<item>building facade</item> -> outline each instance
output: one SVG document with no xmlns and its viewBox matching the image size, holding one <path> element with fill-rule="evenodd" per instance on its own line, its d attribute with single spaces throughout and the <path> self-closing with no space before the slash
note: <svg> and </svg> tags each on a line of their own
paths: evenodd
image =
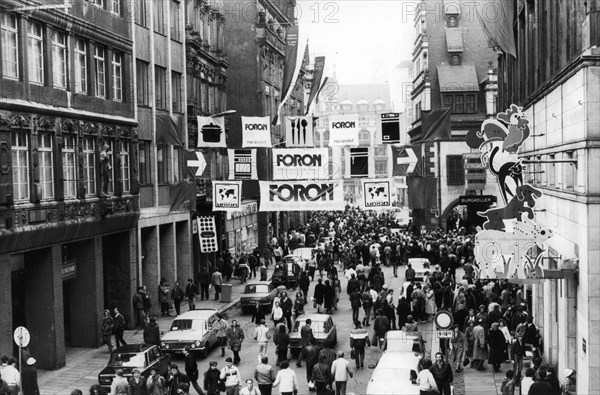
<svg viewBox="0 0 600 395">
<path fill-rule="evenodd" d="M 3 326 L 0 341 L 0 354 L 18 355 L 11 334 L 16 327 L 25 326 L 32 333 L 29 348 L 41 369 L 56 369 L 65 365 L 65 347 L 97 347 L 104 308 L 120 307 L 125 316 L 131 317 L 131 298 L 135 290 L 137 250 L 136 235 L 139 214 L 138 151 L 138 131 L 133 99 L 133 31 L 127 17 L 128 3 L 123 1 L 72 2 L 70 9 L 19 10 L 27 2 L 7 0 L 0 5 L 0 90 L 0 290 L 0 318 Z M 47 1 L 46 5 L 61 5 L 63 1 Z"/>
<path fill-rule="evenodd" d="M 478 130 L 485 119 L 495 115 L 495 83 L 496 53 L 488 45 L 487 39 L 475 13 L 474 3 L 460 0 L 425 0 L 420 3 L 414 18 L 416 36 L 413 53 L 413 85 L 411 95 L 413 111 L 413 121 L 409 134 L 411 143 L 416 143 L 422 159 L 419 170 L 423 179 L 435 181 L 436 200 L 426 207 L 412 207 L 415 224 L 422 226 L 439 226 L 446 227 L 448 218 L 460 216 L 467 227 L 479 225 L 485 220 L 475 212 L 487 209 L 488 205 L 461 205 L 459 196 L 464 195 L 485 195 L 497 197 L 497 183 L 487 180 L 485 167 L 480 164 L 478 152 L 471 152 L 465 141 L 465 137 L 470 130 Z M 434 129 L 445 109 L 450 109 L 450 121 Z M 478 7 L 484 7 L 492 1 L 478 2 Z M 422 190 L 415 190 L 413 194 L 421 194 Z"/>
<path fill-rule="evenodd" d="M 517 52 L 517 58 L 503 54 L 499 56 L 499 106 L 506 109 L 512 102 L 524 107 L 533 134 L 520 151 L 520 158 L 527 162 L 526 181 L 544 193 L 536 214 L 536 222 L 553 228 L 555 235 L 547 241 L 547 259 L 543 262 L 546 269 L 569 269 L 575 271 L 575 277 L 542 281 L 528 287 L 532 291 L 533 315 L 544 339 L 544 359 L 556 368 L 561 380 L 565 368 L 577 370 L 577 394 L 600 393 L 600 332 L 599 254 L 600 182 L 597 175 L 600 164 L 600 50 L 600 4 L 596 1 L 581 2 L 577 1 L 553 2 L 532 0 L 526 2 L 514 1 L 508 2 L 514 21 L 514 30 Z"/>
<path fill-rule="evenodd" d="M 225 46 L 229 61 L 227 92 L 229 108 L 236 110 L 238 116 L 230 118 L 227 138 L 229 148 L 241 148 L 241 116 L 268 116 L 273 119 L 285 93 L 282 86 L 284 73 L 287 29 L 295 23 L 295 1 L 277 2 L 270 0 L 253 0 L 253 1 L 231 5 L 225 4 L 225 13 L 227 17 L 227 30 Z M 238 242 L 238 236 L 227 235 L 228 248 L 232 249 L 231 240 L 237 245 L 247 245 L 250 250 L 257 246 L 243 241 L 243 233 L 250 234 L 256 230 L 256 244 L 262 248 L 268 245 L 273 236 L 278 236 L 287 230 L 288 226 L 298 221 L 298 217 L 290 218 L 287 213 L 270 213 L 260 212 L 255 215 L 257 223 L 246 223 L 245 228 L 230 228 L 229 232 L 239 233 L 242 240 Z M 281 115 L 304 115 L 304 77 L 309 60 L 305 56 L 302 68 L 290 95 L 283 107 Z M 259 180 L 269 180 L 271 176 L 270 163 L 270 149 L 258 148 L 257 153 L 257 171 Z M 254 207 L 259 198 L 259 190 L 257 181 L 245 180 L 243 186 L 243 196 L 245 204 L 249 207 Z M 281 125 L 271 125 L 272 139 L 275 147 L 283 145 L 283 136 Z M 300 46 L 298 56 L 303 56 Z M 239 253 L 248 251 L 235 251 Z"/>
</svg>

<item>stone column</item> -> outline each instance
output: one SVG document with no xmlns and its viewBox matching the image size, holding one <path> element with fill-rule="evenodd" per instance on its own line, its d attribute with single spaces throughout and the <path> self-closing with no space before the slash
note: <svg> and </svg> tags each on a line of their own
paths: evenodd
<svg viewBox="0 0 600 395">
<path fill-rule="evenodd" d="M 176 224 L 176 250 L 177 272 L 177 277 L 181 286 L 185 287 L 188 278 L 193 278 L 191 248 L 191 237 L 190 220 L 178 222 Z"/>
<path fill-rule="evenodd" d="M 13 334 L 12 307 L 12 289 L 11 266 L 11 258 L 10 254 L 1 254 L 0 257 L 0 280 L 0 355 L 12 355 L 13 351 Z"/>
</svg>

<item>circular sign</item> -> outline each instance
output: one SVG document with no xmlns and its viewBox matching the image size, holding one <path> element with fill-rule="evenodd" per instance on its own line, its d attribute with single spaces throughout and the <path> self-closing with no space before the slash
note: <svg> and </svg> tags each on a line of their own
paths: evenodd
<svg viewBox="0 0 600 395">
<path fill-rule="evenodd" d="M 450 312 L 443 310 L 441 310 L 436 313 L 434 320 L 435 323 L 437 328 L 441 330 L 450 329 L 454 323 L 453 318 Z"/>
<path fill-rule="evenodd" d="M 30 334 L 28 330 L 24 327 L 20 326 L 15 329 L 14 334 L 14 340 L 17 346 L 20 347 L 25 347 L 29 344 L 30 340 Z"/>
</svg>

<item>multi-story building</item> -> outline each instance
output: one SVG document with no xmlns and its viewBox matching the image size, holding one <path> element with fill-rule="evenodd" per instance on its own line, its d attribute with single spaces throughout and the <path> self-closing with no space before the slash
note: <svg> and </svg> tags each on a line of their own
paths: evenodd
<svg viewBox="0 0 600 395">
<path fill-rule="evenodd" d="M 461 206 L 459 196 L 470 194 L 481 194 L 497 197 L 497 184 L 487 182 L 485 168 L 481 165 L 478 152 L 471 153 L 465 141 L 466 134 L 472 130 L 478 130 L 485 119 L 495 115 L 494 100 L 496 53 L 488 45 L 487 39 L 475 13 L 474 3 L 461 0 L 423 0 L 417 8 L 414 20 L 416 35 L 413 53 L 413 86 L 411 95 L 413 106 L 413 123 L 409 134 L 411 143 L 416 145 L 422 159 L 420 168 L 422 187 L 408 191 L 414 196 L 425 194 L 430 195 L 435 191 L 436 199 L 422 205 L 412 207 L 414 223 L 421 226 L 445 226 L 448 216 L 462 215 L 468 227 L 479 225 L 485 220 L 475 212 L 487 209 L 486 205 L 475 205 Z M 446 109 L 450 109 L 450 125 L 437 126 Z M 484 0 L 476 5 L 483 8 L 490 0 Z M 412 203 L 419 204 L 428 199 L 416 199 Z"/>
<path fill-rule="evenodd" d="M 127 17 L 129 8 L 128 1 L 72 1 L 69 8 L 19 9 L 33 4 L 29 1 L 5 1 L 0 4 L 0 268 L 0 317 L 3 328 L 0 337 L 0 354 L 17 355 L 12 336 L 13 329 L 23 325 L 32 333 L 29 347 L 41 369 L 56 369 L 65 365 L 65 347 L 97 347 L 104 308 L 120 307 L 124 314 L 131 317 L 131 302 L 136 280 L 136 228 L 139 216 L 138 179 L 138 132 L 133 97 L 133 29 Z M 63 1 L 45 1 L 44 6 L 63 5 Z"/>
<path fill-rule="evenodd" d="M 335 179 L 344 179 L 344 189 L 346 197 L 355 201 L 362 198 L 360 178 L 388 178 L 392 173 L 391 148 L 390 144 L 378 144 L 376 136 L 381 119 L 381 113 L 392 112 L 389 86 L 388 82 L 381 84 L 339 84 L 335 71 L 319 95 L 319 101 L 314 107 L 314 115 L 317 119 L 315 131 L 315 143 L 321 147 L 328 147 L 329 135 L 329 117 L 333 115 L 350 114 L 358 114 L 359 120 L 359 147 L 354 147 L 330 147 L 330 176 Z M 357 163 L 362 160 L 367 161 L 367 173 L 363 174 L 353 173 L 351 163 Z M 405 136 L 407 131 L 401 129 L 400 134 Z M 352 152 L 358 153 L 360 157 L 353 157 Z M 402 180 L 398 179 L 398 187 L 402 186 Z M 356 148 L 361 152 L 353 151 Z M 401 126 L 406 124 L 401 122 Z"/>
<path fill-rule="evenodd" d="M 249 2 L 232 5 L 225 4 L 228 34 L 225 46 L 229 61 L 227 91 L 229 108 L 237 111 L 238 116 L 229 118 L 228 147 L 241 148 L 241 116 L 269 116 L 273 119 L 283 98 L 282 85 L 285 58 L 287 29 L 295 23 L 295 0 L 286 3 L 269 0 L 253 0 Z M 257 245 L 264 247 L 274 236 L 278 236 L 286 230 L 289 219 L 285 213 L 256 213 L 259 195 L 258 182 L 245 179 L 243 187 L 244 207 L 245 216 L 238 221 L 228 220 L 226 227 L 228 246 L 233 252 L 235 246 L 241 246 L 235 249 L 239 253 L 246 249 L 252 249 Z M 303 80 L 309 58 L 304 58 L 303 67 L 290 95 L 285 104 L 281 115 L 301 115 L 304 111 L 304 85 Z M 258 165 L 257 170 L 259 179 L 267 180 L 271 177 L 269 149 L 259 148 L 257 152 Z M 277 144 L 282 141 L 283 135 L 280 125 L 272 125 L 273 141 Z"/>
<path fill-rule="evenodd" d="M 517 56 L 499 55 L 499 106 L 506 109 L 512 103 L 523 106 L 530 122 L 531 136 L 520 150 L 520 158 L 526 161 L 527 170 L 526 181 L 544 193 L 536 207 L 536 222 L 554 229 L 554 236 L 546 242 L 548 259 L 543 260 L 546 269 L 570 269 L 575 271 L 575 277 L 543 281 L 528 287 L 532 291 L 533 315 L 544 340 L 544 359 L 555 367 L 561 380 L 566 367 L 577 371 L 577 394 L 600 393 L 600 295 L 598 286 L 600 276 L 599 255 L 600 181 L 597 174 L 600 164 L 600 49 L 600 4 L 596 1 L 580 2 L 570 1 L 562 2 L 530 0 L 526 2 L 515 1 L 507 2 L 516 18 L 513 28 L 516 40 Z"/>
</svg>

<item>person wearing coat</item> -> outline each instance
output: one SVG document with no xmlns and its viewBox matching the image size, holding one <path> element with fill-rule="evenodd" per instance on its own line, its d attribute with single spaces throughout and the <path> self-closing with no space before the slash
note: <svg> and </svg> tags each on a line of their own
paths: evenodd
<svg viewBox="0 0 600 395">
<path fill-rule="evenodd" d="M 160 330 L 155 318 L 156 317 L 151 317 L 150 322 L 146 324 L 143 334 L 144 343 L 151 345 L 160 345 Z"/>
<path fill-rule="evenodd" d="M 410 305 L 407 301 L 405 297 L 401 297 L 396 308 L 396 312 L 398 317 L 398 327 L 401 331 L 407 321 L 407 318 L 410 314 Z"/>
<path fill-rule="evenodd" d="M 234 364 L 237 366 L 241 360 L 239 354 L 240 349 L 241 351 L 241 346 L 244 339 L 244 335 L 243 331 L 240 327 L 236 320 L 232 320 L 231 326 L 227 330 L 227 337 L 230 348 L 234 355 Z"/>
<path fill-rule="evenodd" d="M 111 338 L 113 331 L 113 319 L 108 309 L 104 309 L 104 316 L 102 325 L 101 329 L 102 337 L 102 344 L 106 344 L 109 349 L 110 354 L 113 349 Z"/>
<path fill-rule="evenodd" d="M 280 366 L 280 363 L 285 360 L 287 361 L 287 352 L 290 341 L 289 335 L 284 324 L 281 324 L 275 327 L 275 335 L 273 336 L 273 340 L 276 346 L 277 360 L 276 365 Z"/>
<path fill-rule="evenodd" d="M 325 281 L 324 296 L 324 306 L 327 314 L 331 314 L 332 312 L 333 304 L 335 296 L 335 292 L 333 287 L 328 280 Z"/>
<path fill-rule="evenodd" d="M 165 395 L 167 390 L 166 381 L 164 377 L 159 374 L 157 368 L 152 368 L 150 372 L 150 376 L 148 378 L 146 382 L 148 390 L 149 395 Z"/>
<path fill-rule="evenodd" d="M 318 278 L 317 283 L 314 290 L 314 295 L 313 295 L 317 309 L 317 313 L 320 313 L 321 306 L 322 306 L 324 301 L 326 288 L 324 284 L 322 283 L 322 279 Z"/>
<path fill-rule="evenodd" d="M 474 344 L 473 349 L 472 362 L 471 366 L 478 370 L 485 370 L 483 364 L 486 357 L 487 351 L 485 334 L 485 330 L 483 326 L 483 321 L 481 318 L 473 329 Z"/>
<path fill-rule="evenodd" d="M 36 359 L 32 357 L 29 357 L 26 362 L 26 366 L 23 366 L 21 374 L 21 387 L 22 395 L 40 395 L 38 384 L 37 376 L 37 372 L 34 366 Z"/>
<path fill-rule="evenodd" d="M 147 386 L 146 378 L 142 376 L 139 369 L 133 369 L 133 377 L 129 379 L 128 395 L 148 395 L 149 393 Z"/>
<path fill-rule="evenodd" d="M 220 380 L 220 371 L 217 367 L 217 362 L 212 360 L 209 364 L 209 368 L 204 374 L 203 385 L 204 389 L 207 393 L 207 395 L 217 395 L 221 393 L 218 389 L 218 384 Z"/>
<path fill-rule="evenodd" d="M 495 321 L 491 326 L 488 336 L 489 350 L 489 354 L 488 363 L 492 365 L 495 372 L 499 372 L 501 363 L 505 360 L 504 350 L 506 349 L 506 340 L 503 333 L 499 328 L 499 324 Z"/>
<path fill-rule="evenodd" d="M 382 310 L 379 310 L 376 317 L 374 321 L 374 331 L 373 344 L 378 345 L 383 350 L 385 335 L 390 328 L 389 319 L 384 315 Z"/>
</svg>

